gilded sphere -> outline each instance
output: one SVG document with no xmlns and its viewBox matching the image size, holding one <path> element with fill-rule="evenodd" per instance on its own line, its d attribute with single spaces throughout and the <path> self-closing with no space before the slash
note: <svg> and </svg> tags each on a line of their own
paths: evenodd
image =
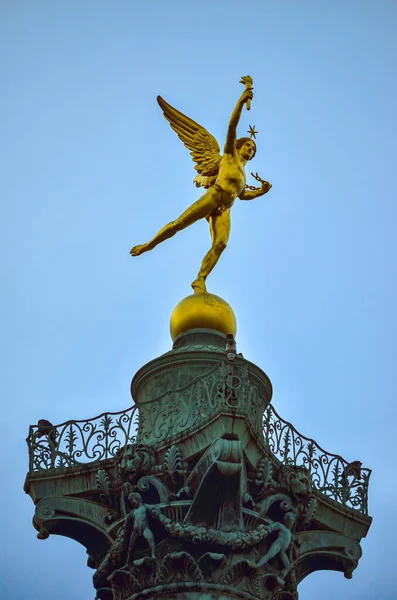
<svg viewBox="0 0 397 600">
<path fill-rule="evenodd" d="M 173 342 L 181 333 L 194 329 L 210 329 L 235 336 L 237 327 L 236 320 L 233 310 L 227 302 L 218 296 L 208 293 L 202 293 L 200 294 L 192 294 L 182 300 L 174 309 L 170 321 L 170 331 Z"/>
</svg>

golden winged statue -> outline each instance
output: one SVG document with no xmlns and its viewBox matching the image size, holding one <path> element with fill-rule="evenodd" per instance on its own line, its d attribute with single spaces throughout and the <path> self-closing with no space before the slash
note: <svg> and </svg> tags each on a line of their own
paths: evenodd
<svg viewBox="0 0 397 600">
<path fill-rule="evenodd" d="M 249 110 L 253 96 L 252 79 L 248 75 L 241 80 L 246 86 L 233 111 L 228 126 L 223 156 L 216 140 L 206 129 L 170 105 L 158 95 L 157 100 L 172 129 L 176 132 L 179 138 L 190 151 L 198 174 L 194 180 L 197 187 L 203 186 L 207 191 L 175 220 L 167 224 L 147 243 L 133 247 L 129 253 L 134 257 L 154 248 L 159 244 L 202 218 L 208 219 L 212 241 L 212 246 L 204 258 L 197 277 L 191 285 L 195 293 L 206 293 L 206 279 L 217 263 L 228 242 L 231 226 L 230 211 L 237 196 L 241 200 L 251 200 L 268 192 L 272 186 L 258 176 L 253 176 L 261 183 L 261 187 L 246 186 L 246 177 L 244 168 L 247 162 L 255 156 L 256 144 L 250 136 L 237 139 L 237 127 L 245 104 Z"/>
</svg>

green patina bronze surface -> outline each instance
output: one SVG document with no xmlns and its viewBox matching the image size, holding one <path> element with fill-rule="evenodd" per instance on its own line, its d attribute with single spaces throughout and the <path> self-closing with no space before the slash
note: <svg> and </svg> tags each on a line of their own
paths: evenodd
<svg viewBox="0 0 397 600">
<path fill-rule="evenodd" d="M 176 339 L 172 350 L 143 366 L 132 380 L 133 407 L 118 413 L 107 413 L 86 421 L 72 421 L 56 426 L 43 420 L 29 431 L 29 470 L 24 487 L 36 504 L 34 523 L 42 540 L 50 534 L 67 535 L 86 546 L 98 600 L 131 600 L 137 598 L 203 598 L 297 599 L 299 582 L 314 570 L 337 569 L 350 578 L 361 556 L 360 542 L 371 524 L 367 505 L 370 470 L 325 451 L 311 439 L 300 434 L 277 414 L 271 403 L 272 386 L 265 372 L 236 353 L 234 341 L 215 331 L 199 330 L 182 334 Z"/>
</svg>

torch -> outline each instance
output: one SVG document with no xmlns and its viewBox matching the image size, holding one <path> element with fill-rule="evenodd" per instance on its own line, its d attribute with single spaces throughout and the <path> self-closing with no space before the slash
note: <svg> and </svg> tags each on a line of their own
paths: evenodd
<svg viewBox="0 0 397 600">
<path fill-rule="evenodd" d="M 240 83 L 245 84 L 247 90 L 248 89 L 252 89 L 253 80 L 248 74 L 247 76 L 243 76 L 240 81 Z M 246 105 L 248 111 L 250 110 L 251 106 L 251 99 L 248 99 Z"/>
</svg>

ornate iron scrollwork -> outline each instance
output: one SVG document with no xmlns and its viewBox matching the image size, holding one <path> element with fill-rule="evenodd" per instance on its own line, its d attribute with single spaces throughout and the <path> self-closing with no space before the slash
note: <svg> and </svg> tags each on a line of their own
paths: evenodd
<svg viewBox="0 0 397 600">
<path fill-rule="evenodd" d="M 29 472 L 44 471 L 52 468 L 71 467 L 89 463 L 95 463 L 115 456 L 117 452 L 127 444 L 135 444 L 139 422 L 138 418 L 139 414 L 136 405 L 126 410 L 115 413 L 104 413 L 92 419 L 69 421 L 57 426 L 47 425 L 43 428 L 41 424 L 30 426 L 27 440 L 29 451 Z"/>
<path fill-rule="evenodd" d="M 266 448 L 283 464 L 287 466 L 292 465 L 305 467 L 310 473 L 314 488 L 339 503 L 350 507 L 364 514 L 368 514 L 368 488 L 371 469 L 361 468 L 361 463 L 355 462 L 349 463 L 340 456 L 326 452 L 315 441 L 300 434 L 292 425 L 281 418 L 271 404 L 265 411 L 263 421 L 263 429 Z"/>
</svg>

